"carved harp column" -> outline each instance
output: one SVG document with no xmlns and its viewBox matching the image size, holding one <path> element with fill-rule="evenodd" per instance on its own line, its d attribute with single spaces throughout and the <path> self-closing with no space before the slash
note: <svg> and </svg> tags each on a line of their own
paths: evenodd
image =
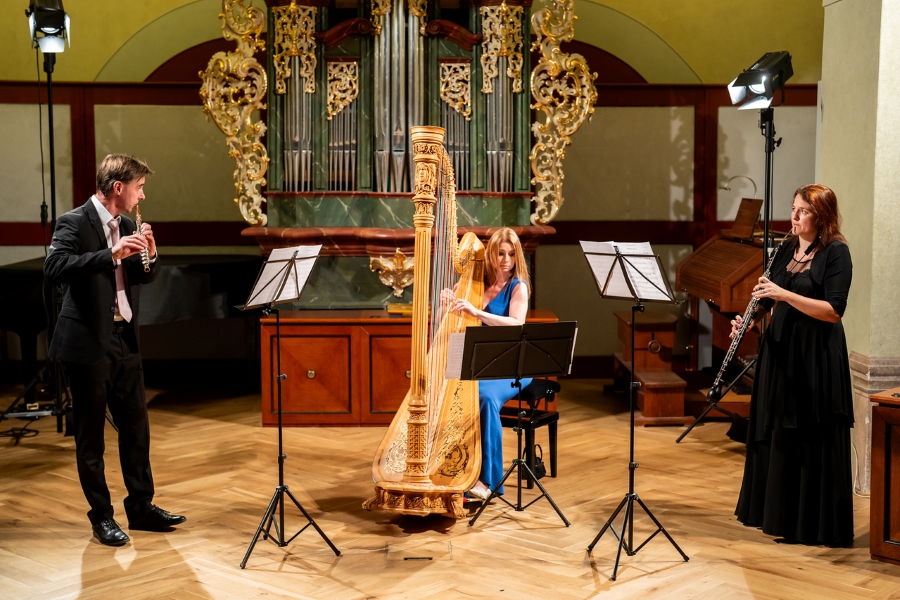
<svg viewBox="0 0 900 600">
<path fill-rule="evenodd" d="M 429 285 L 415 285 L 413 295 L 411 389 L 409 407 L 408 436 L 405 482 L 430 482 L 426 469 L 427 409 L 426 390 L 427 386 L 426 369 L 429 292 Z M 419 126 L 411 128 L 415 168 L 413 201 L 415 205 L 414 221 L 415 231 L 414 253 L 416 278 L 422 282 L 430 282 L 431 239 L 434 222 L 434 206 L 436 202 L 437 180 L 444 130 L 438 127 Z"/>
</svg>

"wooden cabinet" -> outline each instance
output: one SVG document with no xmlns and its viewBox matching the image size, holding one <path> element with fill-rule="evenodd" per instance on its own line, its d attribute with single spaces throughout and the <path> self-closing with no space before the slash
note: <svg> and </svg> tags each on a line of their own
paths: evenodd
<svg viewBox="0 0 900 600">
<path fill-rule="evenodd" d="M 870 552 L 872 559 L 900 565 L 900 398 L 892 395 L 900 392 L 899 387 L 871 396 L 871 401 L 878 403 L 872 410 L 872 463 L 870 505 Z"/>
<path fill-rule="evenodd" d="M 334 310 L 330 311 L 282 311 L 281 316 L 281 372 L 288 376 L 283 382 L 282 401 L 283 424 L 287 426 L 352 426 L 389 424 L 409 389 L 411 360 L 411 317 L 390 317 L 384 310 Z M 265 426 L 277 426 L 277 340 L 275 315 L 261 319 L 260 331 L 262 386 L 262 421 Z M 532 310 L 528 316 L 528 322 L 548 322 L 558 320 L 550 311 Z"/>
</svg>

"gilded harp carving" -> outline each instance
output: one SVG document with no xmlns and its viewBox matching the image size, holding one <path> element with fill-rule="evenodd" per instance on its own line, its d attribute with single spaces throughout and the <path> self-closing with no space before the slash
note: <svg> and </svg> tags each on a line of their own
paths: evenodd
<svg viewBox="0 0 900 600">
<path fill-rule="evenodd" d="M 441 514 L 457 518 L 466 517 L 462 496 L 477 480 L 481 466 L 478 389 L 478 382 L 444 378 L 449 334 L 464 331 L 465 327 L 481 324 L 478 320 L 463 314 L 447 312 L 440 298 L 429 298 L 429 289 L 439 290 L 453 287 L 456 277 L 456 294 L 481 307 L 483 292 L 484 247 L 476 236 L 469 232 L 457 243 L 455 188 L 454 176 L 449 157 L 443 145 L 444 129 L 437 127 L 411 127 L 415 167 L 414 196 L 415 252 L 413 306 L 411 387 L 375 454 L 372 469 L 376 496 L 362 504 L 364 508 L 416 515 Z M 434 251 L 432 259 L 432 228 L 434 232 Z M 429 322 L 429 303 L 432 318 Z"/>
</svg>

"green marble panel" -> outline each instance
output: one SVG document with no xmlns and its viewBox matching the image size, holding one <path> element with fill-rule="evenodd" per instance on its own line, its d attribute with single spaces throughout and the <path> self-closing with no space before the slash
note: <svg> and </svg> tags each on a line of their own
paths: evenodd
<svg viewBox="0 0 900 600">
<path fill-rule="evenodd" d="M 472 58 L 472 52 L 466 51 L 458 45 L 445 39 L 437 38 L 437 50 L 439 58 Z"/>
<path fill-rule="evenodd" d="M 412 228 L 413 204 L 409 196 L 400 197 L 339 195 L 329 195 L 286 197 L 281 196 L 269 198 L 269 212 L 270 226 L 289 227 L 355 227 Z M 460 226 L 493 226 L 504 225 L 511 226 L 528 224 L 529 198 L 507 198 L 466 194 L 457 197 L 457 221 Z"/>
<path fill-rule="evenodd" d="M 412 303 L 412 285 L 405 289 L 402 298 L 394 296 L 393 289 L 382 284 L 375 273 L 369 269 L 369 257 L 344 257 L 326 256 L 319 258 L 299 301 L 285 306 L 286 308 L 303 309 L 379 309 L 386 308 L 387 304 L 397 302 Z"/>
</svg>

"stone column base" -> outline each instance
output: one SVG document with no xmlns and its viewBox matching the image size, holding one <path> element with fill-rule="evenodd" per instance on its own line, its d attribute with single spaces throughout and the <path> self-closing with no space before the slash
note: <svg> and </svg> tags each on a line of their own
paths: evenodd
<svg viewBox="0 0 900 600">
<path fill-rule="evenodd" d="M 849 358 L 853 393 L 855 424 L 852 433 L 852 441 L 856 451 L 858 471 L 856 489 L 860 494 L 868 494 L 870 490 L 871 466 L 871 410 L 870 395 L 895 387 L 900 386 L 900 357 L 870 357 L 851 350 Z"/>
</svg>

